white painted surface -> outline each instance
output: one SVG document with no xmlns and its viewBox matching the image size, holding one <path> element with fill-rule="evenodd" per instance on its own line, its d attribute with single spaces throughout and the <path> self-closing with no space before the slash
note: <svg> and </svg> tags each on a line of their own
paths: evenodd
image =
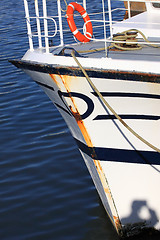
<svg viewBox="0 0 160 240">
<path fill-rule="evenodd" d="M 113 222 L 113 216 L 117 210 L 118 214 L 123 225 L 131 223 L 146 221 L 148 226 L 153 226 L 159 229 L 160 209 L 160 190 L 159 186 L 160 180 L 160 166 L 154 166 L 143 164 L 139 164 L 112 162 L 112 159 L 107 159 L 107 161 L 100 161 L 100 165 L 107 181 L 106 182 L 111 191 L 114 202 L 108 198 L 102 186 L 99 176 L 92 159 L 87 155 L 83 153 L 82 154 L 99 193 L 105 208 Z M 66 92 L 65 88 L 62 81 L 66 81 L 68 89 L 72 92 L 82 93 L 93 101 L 95 107 L 90 116 L 83 120 L 84 125 L 91 139 L 93 146 L 116 149 L 124 149 L 153 151 L 148 147 L 146 146 L 133 136 L 116 120 L 116 126 L 113 120 L 104 120 L 97 121 L 93 120 L 97 115 L 106 113 L 99 100 L 99 99 L 92 94 L 93 91 L 84 77 L 79 77 L 61 76 L 55 75 L 56 82 L 47 74 L 30 71 L 26 72 L 34 79 L 54 87 L 55 91 L 43 88 L 47 94 L 54 103 L 62 104 L 56 91 L 60 90 Z M 97 88 L 102 92 L 126 92 L 156 94 L 160 94 L 160 84 L 150 83 L 141 83 L 130 81 L 113 80 L 105 79 L 92 79 Z M 160 115 L 160 109 L 159 107 L 160 99 L 129 99 L 119 98 L 117 99 L 112 97 L 107 99 L 112 106 L 117 112 L 126 114 L 131 113 Z M 153 144 L 159 147 L 160 139 L 160 121 L 133 120 L 129 120 L 130 126 Z M 86 143 L 80 130 L 73 116 L 67 114 L 59 109 L 62 115 L 70 129 L 73 136 L 74 137 L 86 145 Z M 81 99 L 77 97 L 73 97 L 75 106 L 69 97 L 63 97 L 66 103 L 74 108 L 76 106 L 80 113 L 83 114 L 87 108 L 86 103 Z M 116 209 L 114 209 L 114 203 L 115 205 Z"/>
<path fill-rule="evenodd" d="M 114 24 L 113 25 L 113 32 L 114 34 L 120 32 L 122 32 L 129 29 L 137 29 L 141 31 L 148 39 L 150 37 L 155 38 L 159 38 L 160 36 L 160 11 L 159 9 L 157 10 L 152 11 L 154 12 L 147 11 L 137 15 L 131 18 L 129 18 L 121 22 Z M 140 34 L 139 37 L 141 37 Z"/>
<path fill-rule="evenodd" d="M 101 161 L 101 164 L 109 182 L 119 215 L 124 226 L 127 222 L 132 224 L 136 222 L 141 222 L 146 221 L 148 226 L 154 226 L 160 229 L 160 189 L 159 185 L 160 181 L 160 167 L 140 164 L 122 163 L 107 162 Z"/>
<path fill-rule="evenodd" d="M 138 72 L 147 73 L 151 73 L 160 74 L 159 61 L 157 60 L 159 59 L 150 61 L 150 58 L 146 58 L 146 60 L 135 60 L 135 61 L 127 59 L 122 59 L 102 58 L 95 58 L 97 59 L 91 58 L 77 58 L 84 68 L 91 68 L 99 70 L 105 69 L 106 70 L 110 70 L 127 71 L 134 72 L 134 71 Z M 39 63 L 47 64 L 51 64 L 55 66 L 77 67 L 77 65 L 72 57 L 58 56 L 54 56 L 53 54 L 49 53 L 49 54 L 41 52 L 42 51 L 33 51 L 35 52 L 28 51 L 24 56 L 22 59 L 23 60 L 31 61 Z"/>
<path fill-rule="evenodd" d="M 106 179 L 105 186 L 110 188 L 113 199 L 109 199 L 103 184 L 100 179 L 100 176 L 92 159 L 86 153 L 81 153 L 84 159 L 99 193 L 105 208 L 113 222 L 113 215 L 116 216 L 116 209 L 123 225 L 146 220 L 149 226 L 155 226 L 158 230 L 160 227 L 160 190 L 159 186 L 160 180 L 160 166 L 154 165 L 113 162 L 109 158 L 105 161 L 101 160 L 99 165 L 104 173 Z M 65 93 L 69 89 L 69 91 L 83 94 L 92 100 L 94 105 L 93 111 L 87 118 L 83 120 L 84 126 L 87 130 L 88 135 L 91 139 L 91 146 L 105 148 L 129 150 L 152 151 L 148 146 L 141 142 L 116 120 L 94 120 L 96 116 L 101 115 L 108 114 L 108 110 L 102 104 L 97 97 L 92 94 L 93 90 L 89 85 L 84 77 L 79 77 L 61 76 L 55 75 L 55 82 L 48 74 L 31 71 L 26 71 L 33 79 L 40 82 L 54 87 L 55 91 L 42 87 L 53 103 L 63 104 L 57 93 L 58 89 Z M 122 52 L 121 56 L 117 54 L 110 54 L 110 58 L 100 56 L 95 58 L 93 56 L 88 58 L 78 58 L 83 67 L 87 69 L 116 71 L 145 73 L 148 74 L 160 74 L 160 66 L 159 68 L 160 57 L 159 50 L 149 50 L 145 49 L 135 53 L 126 53 Z M 118 114 L 142 114 L 160 116 L 160 99 L 146 98 L 142 98 L 104 97 Z M 100 92 L 135 93 L 155 94 L 160 95 L 160 84 L 152 83 L 122 80 L 100 79 L 93 78 L 92 80 Z M 153 14 L 145 12 L 123 22 L 115 24 L 113 29 L 114 33 L 123 31 L 127 29 L 136 28 L 140 30 L 148 37 L 160 38 L 160 15 L 159 10 L 155 10 Z M 33 45 L 30 50 L 26 53 L 22 60 L 31 62 L 32 63 L 49 64 L 53 67 L 77 67 L 77 65 L 72 57 L 58 56 L 51 53 L 46 53 L 44 48 L 33 51 Z M 159 147 L 160 139 L 160 120 L 135 120 L 131 119 L 126 121 L 135 131 L 152 144 Z M 74 117 L 59 109 L 59 110 L 69 127 L 74 138 L 87 145 L 85 139 L 80 130 Z M 66 104 L 74 109 L 77 108 L 80 114 L 86 113 L 87 107 L 86 102 L 77 97 L 74 97 L 74 105 L 70 97 L 63 97 Z M 68 88 L 67 90 L 62 81 L 66 81 Z M 63 41 L 61 34 L 61 45 Z M 64 103 L 63 107 L 66 107 Z"/>
</svg>

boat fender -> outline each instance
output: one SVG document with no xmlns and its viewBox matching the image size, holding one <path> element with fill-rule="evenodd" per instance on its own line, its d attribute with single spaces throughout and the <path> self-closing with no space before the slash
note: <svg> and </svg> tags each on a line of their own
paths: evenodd
<svg viewBox="0 0 160 240">
<path fill-rule="evenodd" d="M 75 2 L 72 2 L 68 5 L 66 14 L 67 18 L 67 21 L 70 29 L 75 37 L 81 42 L 89 42 L 92 37 L 93 33 L 92 24 L 90 19 L 85 9 L 79 4 Z M 74 17 L 74 11 L 78 11 L 82 17 L 84 21 L 86 24 L 86 32 L 84 36 L 81 32 L 79 32 L 74 21 L 73 15 Z"/>
</svg>

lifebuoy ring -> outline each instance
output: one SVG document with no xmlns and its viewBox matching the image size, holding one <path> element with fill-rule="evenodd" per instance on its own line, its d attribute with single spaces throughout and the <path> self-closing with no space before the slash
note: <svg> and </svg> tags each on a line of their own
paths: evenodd
<svg viewBox="0 0 160 240">
<path fill-rule="evenodd" d="M 91 40 L 87 38 L 91 38 L 93 34 L 92 24 L 88 15 L 86 11 L 82 6 L 75 2 L 72 2 L 68 5 L 66 14 L 67 18 L 67 21 L 70 29 L 74 35 L 79 41 L 84 42 L 88 42 Z M 86 31 L 85 35 L 79 32 L 75 24 L 73 16 L 74 11 L 78 11 L 82 17 L 84 21 L 86 24 Z"/>
</svg>

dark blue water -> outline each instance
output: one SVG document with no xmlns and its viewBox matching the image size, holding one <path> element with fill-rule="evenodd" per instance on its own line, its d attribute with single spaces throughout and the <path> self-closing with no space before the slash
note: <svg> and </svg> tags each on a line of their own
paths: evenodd
<svg viewBox="0 0 160 240">
<path fill-rule="evenodd" d="M 28 40 L 26 34 L 26 25 L 24 19 L 23 0 L 1 0 L 0 7 L 0 240 L 21 240 L 25 239 L 34 240 L 92 240 L 103 240 L 116 239 L 113 230 L 108 222 L 106 214 L 81 156 L 72 138 L 66 125 L 58 112 L 47 97 L 41 90 L 29 77 L 9 63 L 8 59 L 17 59 L 22 57 L 28 48 Z"/>
<path fill-rule="evenodd" d="M 36 84 L 26 75 L 21 70 L 17 69 L 8 62 L 9 59 L 17 59 L 22 57 L 28 48 L 28 39 L 26 33 L 26 24 L 24 18 L 23 0 L 1 0 L 0 5 L 0 240 L 116 240 L 117 236 L 109 221 L 87 169 L 73 139 L 72 138 L 68 129 L 59 113 L 47 97 Z M 147 239 L 146 236 L 140 239 Z"/>
</svg>

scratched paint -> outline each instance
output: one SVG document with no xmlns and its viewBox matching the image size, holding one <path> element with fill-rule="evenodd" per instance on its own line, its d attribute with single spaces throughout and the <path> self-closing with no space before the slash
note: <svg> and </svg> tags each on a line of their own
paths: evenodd
<svg viewBox="0 0 160 240">
<path fill-rule="evenodd" d="M 93 150 L 91 154 L 93 160 L 98 173 L 100 179 L 104 190 L 106 195 L 109 202 L 110 207 L 113 215 L 114 223 L 115 226 L 118 232 L 120 232 L 122 227 L 118 215 L 114 201 L 113 197 L 112 196 L 110 188 L 101 166 L 100 161 L 94 159 L 97 159 L 96 153 Z M 66 90 L 70 97 L 72 103 L 73 104 L 69 106 L 80 130 L 88 147 L 92 147 L 90 148 L 94 149 L 94 147 L 91 140 L 91 139 L 79 112 L 78 110 L 75 102 L 74 99 L 71 94 L 71 90 L 68 85 L 68 81 L 71 83 L 71 79 L 70 81 L 71 76 L 68 80 L 68 77 L 69 76 L 59 75 Z M 52 75 L 52 79 L 56 81 L 54 75 Z M 112 218 L 111 221 L 113 221 Z"/>
<path fill-rule="evenodd" d="M 160 83 L 160 75 L 158 74 L 140 72 L 132 71 L 125 71 L 109 70 L 95 69 L 97 70 L 91 69 L 86 69 L 87 73 L 89 77 L 99 78 L 112 79 L 117 79 L 121 80 L 121 79 L 129 81 L 148 82 Z M 54 67 L 53 69 L 53 66 L 48 64 L 49 65 L 31 63 L 30 61 L 25 61 L 14 60 L 10 60 L 10 62 L 18 68 L 41 72 L 45 73 L 61 75 L 65 76 L 66 74 L 69 76 L 83 76 L 83 73 L 76 67 L 66 67 L 62 66 Z"/>
</svg>

